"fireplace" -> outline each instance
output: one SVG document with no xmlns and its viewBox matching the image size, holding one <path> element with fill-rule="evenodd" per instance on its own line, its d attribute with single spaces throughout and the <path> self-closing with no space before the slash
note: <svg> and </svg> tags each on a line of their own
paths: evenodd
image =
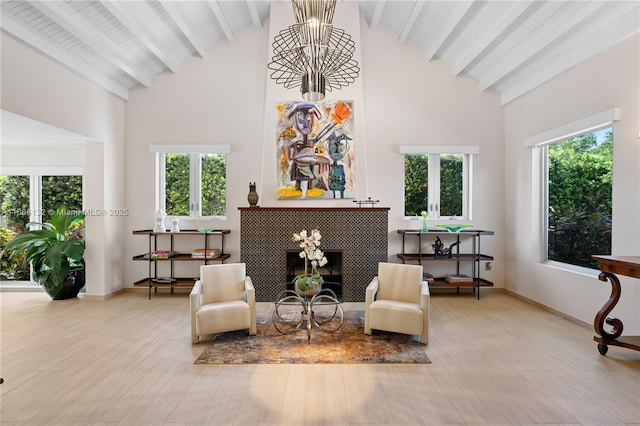
<svg viewBox="0 0 640 426">
<path fill-rule="evenodd" d="M 327 264 L 317 269 L 325 282 L 322 288 L 330 288 L 340 299 L 342 296 L 342 250 L 336 250 L 322 249 L 327 260 Z M 290 249 L 286 251 L 286 271 L 284 279 L 289 290 L 294 290 L 292 282 L 296 276 L 304 274 L 305 264 L 305 259 L 299 256 L 300 249 L 295 250 Z"/>
<path fill-rule="evenodd" d="M 319 229 L 322 235 L 322 251 L 333 251 L 341 253 L 341 299 L 346 302 L 364 302 L 366 287 L 377 273 L 378 262 L 388 262 L 388 208 L 370 207 L 356 208 L 341 208 L 337 207 L 319 208 L 308 207 L 290 208 L 262 207 L 258 208 L 240 207 L 240 261 L 247 264 L 247 274 L 251 277 L 256 293 L 256 301 L 265 302 L 273 302 L 280 291 L 286 287 L 286 283 L 291 281 L 287 275 L 287 251 L 300 252 L 297 243 L 292 240 L 292 235 L 303 230 Z"/>
</svg>

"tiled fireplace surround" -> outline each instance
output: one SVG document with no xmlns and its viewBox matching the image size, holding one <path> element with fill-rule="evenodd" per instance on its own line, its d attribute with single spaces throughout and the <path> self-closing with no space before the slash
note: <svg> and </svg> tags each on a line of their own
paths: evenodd
<svg viewBox="0 0 640 426">
<path fill-rule="evenodd" d="M 345 302 L 364 302 L 366 287 L 377 272 L 377 262 L 386 262 L 388 258 L 388 208 L 367 207 L 359 208 L 289 208 L 263 207 L 261 208 L 239 208 L 241 215 L 240 258 L 247 266 L 247 274 L 251 277 L 256 290 L 256 300 L 264 302 L 274 301 L 279 291 L 283 289 L 286 281 L 286 251 L 299 248 L 292 240 L 292 235 L 303 230 L 319 229 L 322 236 L 320 248 L 324 250 L 343 250 L 343 282 L 342 295 Z"/>
</svg>

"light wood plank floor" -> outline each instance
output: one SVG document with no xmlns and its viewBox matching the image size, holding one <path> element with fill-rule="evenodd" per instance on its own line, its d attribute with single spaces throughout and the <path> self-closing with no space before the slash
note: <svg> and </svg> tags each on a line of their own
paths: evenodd
<svg viewBox="0 0 640 426">
<path fill-rule="evenodd" d="M 472 424 L 476 425 L 565 424 L 605 425 L 640 424 L 640 352 L 611 346 L 606 358 L 598 354 L 590 327 L 569 321 L 513 296 L 496 291 L 484 291 L 479 301 L 472 295 L 432 295 L 431 340 L 426 350 L 433 363 L 429 365 L 198 365 L 192 363 L 207 344 L 191 345 L 190 338 L 187 294 L 159 294 L 147 301 L 146 293 L 130 290 L 105 300 L 83 297 L 74 300 L 53 302 L 43 293 L 1 293 L 1 377 L 0 422 L 4 425 L 99 425 L 114 424 L 137 425 L 357 425 Z M 269 310 L 273 305 L 264 302 L 258 309 Z M 349 304 L 348 308 L 359 308 L 363 304 Z"/>
</svg>

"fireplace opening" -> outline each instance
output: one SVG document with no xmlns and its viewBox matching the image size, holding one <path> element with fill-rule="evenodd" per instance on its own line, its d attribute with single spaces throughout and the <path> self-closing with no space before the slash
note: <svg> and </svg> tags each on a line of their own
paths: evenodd
<svg viewBox="0 0 640 426">
<path fill-rule="evenodd" d="M 342 285 L 343 281 L 342 270 L 342 250 L 322 250 L 327 260 L 327 264 L 317 269 L 324 280 L 323 288 L 328 288 L 335 292 L 337 297 L 342 298 Z M 286 257 L 286 280 L 288 289 L 293 291 L 293 279 L 298 275 L 304 274 L 305 260 L 299 256 L 300 250 L 287 250 Z"/>
</svg>

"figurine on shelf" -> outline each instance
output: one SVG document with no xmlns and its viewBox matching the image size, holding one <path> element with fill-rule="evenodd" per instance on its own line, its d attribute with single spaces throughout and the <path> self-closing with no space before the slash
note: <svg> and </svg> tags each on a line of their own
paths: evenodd
<svg viewBox="0 0 640 426">
<path fill-rule="evenodd" d="M 179 222 L 179 218 L 175 216 L 171 218 L 171 226 L 170 231 L 173 232 L 180 232 Z"/>
<path fill-rule="evenodd" d="M 156 211 L 154 215 L 155 219 L 155 223 L 154 232 L 166 232 L 166 227 L 165 223 L 166 213 L 161 209 L 160 209 Z"/>
<path fill-rule="evenodd" d="M 440 238 L 436 235 L 436 241 L 432 245 L 434 252 L 434 257 L 439 258 L 447 258 L 445 257 L 452 258 L 453 248 L 461 243 L 458 241 L 453 243 L 447 248 L 445 248 L 443 243 Z"/>
</svg>

